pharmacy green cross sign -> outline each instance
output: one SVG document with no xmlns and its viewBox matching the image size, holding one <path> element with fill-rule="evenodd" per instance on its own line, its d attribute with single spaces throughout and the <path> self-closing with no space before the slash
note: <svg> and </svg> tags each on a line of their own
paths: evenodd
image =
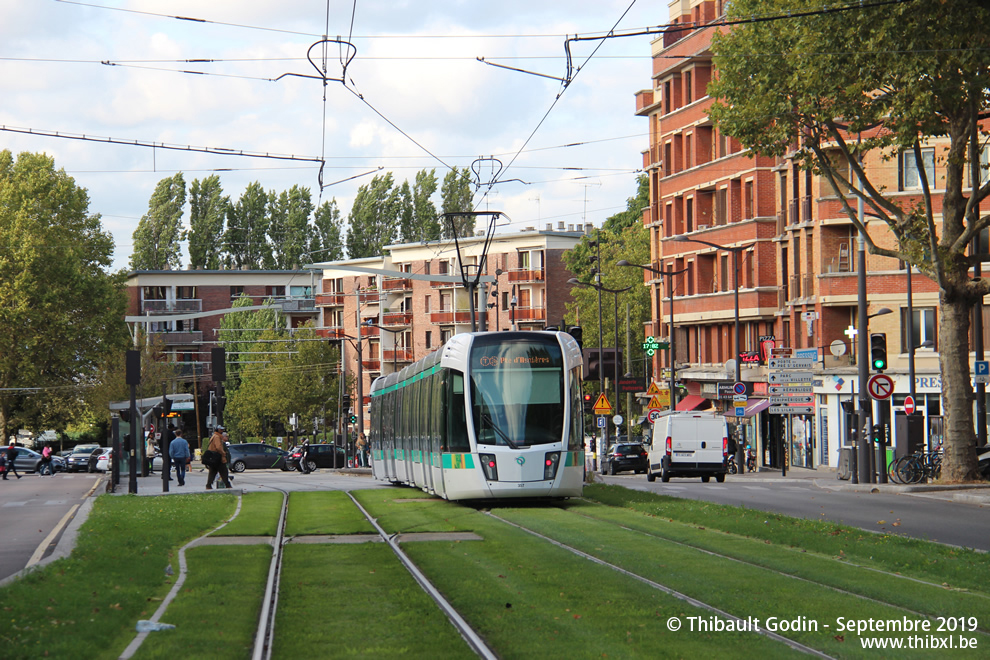
<svg viewBox="0 0 990 660">
<path fill-rule="evenodd" d="M 652 335 L 642 343 L 642 347 L 648 356 L 653 356 L 657 350 L 665 350 L 669 348 L 669 342 L 655 339 Z"/>
</svg>

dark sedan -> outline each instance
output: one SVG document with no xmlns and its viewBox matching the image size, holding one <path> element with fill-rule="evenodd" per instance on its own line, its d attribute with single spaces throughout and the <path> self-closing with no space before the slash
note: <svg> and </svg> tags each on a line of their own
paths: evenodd
<svg viewBox="0 0 990 660">
<path fill-rule="evenodd" d="M 623 471 L 633 470 L 637 474 L 646 473 L 649 467 L 648 454 L 645 446 L 639 443 L 622 443 L 612 445 L 602 457 L 601 468 L 603 474 L 607 473 L 614 475 Z"/>
<path fill-rule="evenodd" d="M 78 471 L 84 471 L 86 472 L 95 471 L 95 464 L 103 448 L 97 445 L 77 445 L 69 455 L 66 461 L 67 471 L 71 472 Z"/>
<path fill-rule="evenodd" d="M 320 468 L 341 468 L 346 466 L 346 456 L 343 448 L 332 444 L 314 444 L 309 446 L 309 455 L 307 466 L 310 471 Z M 297 447 L 291 450 L 287 465 L 290 470 L 298 470 L 303 448 Z"/>
<path fill-rule="evenodd" d="M 246 469 L 268 469 L 275 468 L 287 471 L 287 460 L 289 456 L 288 452 L 273 446 L 260 443 L 245 443 L 243 444 L 232 444 L 228 447 L 230 454 L 228 467 L 235 472 L 241 473 Z"/>
</svg>

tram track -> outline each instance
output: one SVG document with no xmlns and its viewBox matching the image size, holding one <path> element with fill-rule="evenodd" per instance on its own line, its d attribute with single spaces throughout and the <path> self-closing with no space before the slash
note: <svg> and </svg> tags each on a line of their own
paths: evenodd
<svg viewBox="0 0 990 660">
<path fill-rule="evenodd" d="M 498 521 L 527 533 L 582 558 L 636 580 L 666 594 L 693 606 L 713 613 L 725 619 L 744 626 L 746 619 L 727 612 L 717 607 L 664 585 L 616 564 L 614 564 L 536 531 L 497 515 L 487 510 L 485 514 Z M 757 627 L 754 632 L 806 654 L 821 658 L 830 658 L 834 657 L 777 633 Z"/>
<path fill-rule="evenodd" d="M 278 602 L 282 568 L 283 550 L 285 543 L 284 532 L 289 500 L 289 494 L 287 490 L 271 487 L 270 488 L 283 494 L 283 499 L 273 544 L 273 554 L 265 589 L 259 621 L 252 652 L 252 660 L 270 660 L 275 627 L 275 618 Z"/>
</svg>

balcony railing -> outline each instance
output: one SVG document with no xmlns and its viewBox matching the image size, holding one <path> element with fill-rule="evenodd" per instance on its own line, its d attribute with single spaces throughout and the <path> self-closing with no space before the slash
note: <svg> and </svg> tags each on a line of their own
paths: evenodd
<svg viewBox="0 0 990 660">
<path fill-rule="evenodd" d="M 517 306 L 514 311 L 514 317 L 517 321 L 522 320 L 546 320 L 546 310 L 542 307 L 519 307 Z"/>
<path fill-rule="evenodd" d="M 385 312 L 382 317 L 382 324 L 386 326 L 407 326 L 411 324 L 413 319 L 413 314 L 409 312 Z"/>
<path fill-rule="evenodd" d="M 799 211 L 799 200 L 795 199 L 789 200 L 788 217 L 789 225 L 797 224 L 800 222 Z"/>
<path fill-rule="evenodd" d="M 378 303 L 380 299 L 380 294 L 378 290 L 366 290 L 359 292 L 359 299 L 360 303 Z"/>
<path fill-rule="evenodd" d="M 282 308 L 283 312 L 311 312 L 315 311 L 315 298 L 302 297 L 304 298 L 287 298 L 282 301 Z"/>
<path fill-rule="evenodd" d="M 194 312 L 202 311 L 202 303 L 201 299 L 181 299 L 172 301 L 162 300 L 145 300 L 142 306 L 143 312 L 147 314 L 156 314 Z"/>
<path fill-rule="evenodd" d="M 411 280 L 406 278 L 384 278 L 382 282 L 382 289 L 386 291 L 400 291 L 411 290 L 412 288 Z"/>
<path fill-rule="evenodd" d="M 413 352 L 412 350 L 401 348 L 393 350 L 383 350 L 383 362 L 388 363 L 393 362 L 403 362 L 405 363 L 414 361 Z"/>
<path fill-rule="evenodd" d="M 802 222 L 812 222 L 812 198 L 809 194 L 801 198 L 801 218 Z"/>
<path fill-rule="evenodd" d="M 376 372 L 381 371 L 381 361 L 377 359 L 372 359 L 368 360 L 361 360 L 362 367 L 365 371 Z"/>
<path fill-rule="evenodd" d="M 443 310 L 430 313 L 430 321 L 434 324 L 457 324 L 470 323 L 471 319 L 470 310 L 464 311 Z"/>
<path fill-rule="evenodd" d="M 323 293 L 316 295 L 315 302 L 317 306 L 342 306 L 344 303 L 344 294 L 340 293 Z"/>
<path fill-rule="evenodd" d="M 202 331 L 175 331 L 173 332 L 152 332 L 150 338 L 154 341 L 161 341 L 165 346 L 195 344 L 202 341 Z"/>
<path fill-rule="evenodd" d="M 801 287 L 802 283 L 802 276 L 799 274 L 792 274 L 789 278 L 789 284 L 790 296 L 787 300 L 793 300 L 802 298 L 802 291 Z"/>
<path fill-rule="evenodd" d="M 516 269 L 507 271 L 508 279 L 511 282 L 540 282 L 544 280 L 544 274 L 542 270 L 522 269 Z"/>
<path fill-rule="evenodd" d="M 360 335 L 362 338 L 367 337 L 377 337 L 380 333 L 379 328 L 372 326 L 368 326 L 362 325 L 360 328 Z"/>
</svg>

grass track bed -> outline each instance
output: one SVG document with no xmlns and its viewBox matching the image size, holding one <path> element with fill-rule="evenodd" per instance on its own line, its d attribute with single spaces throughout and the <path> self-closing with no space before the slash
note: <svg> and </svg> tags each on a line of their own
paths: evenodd
<svg viewBox="0 0 990 660">
<path fill-rule="evenodd" d="M 274 536 L 277 532 L 277 527 L 284 495 L 278 492 L 252 492 L 243 495 L 241 509 L 237 517 L 217 532 L 212 536 Z"/>
<path fill-rule="evenodd" d="M 231 496 L 208 494 L 159 497 L 118 496 L 103 495 L 97 498 L 78 538 L 77 546 L 70 557 L 53 563 L 0 590 L 0 649 L 4 659 L 51 657 L 76 660 L 80 658 L 117 658 L 133 638 L 136 620 L 150 617 L 170 588 L 171 580 L 164 573 L 166 565 L 176 561 L 175 553 L 182 545 L 219 524 L 233 513 L 237 501 Z"/>
<path fill-rule="evenodd" d="M 189 573 L 178 596 L 170 604 L 162 621 L 177 626 L 175 630 L 156 632 L 148 636 L 134 657 L 138 659 L 206 658 L 231 660 L 250 657 L 272 554 L 272 547 L 260 545 L 199 547 L 191 548 L 186 554 Z"/>
<path fill-rule="evenodd" d="M 864 654 L 856 640 L 836 639 L 836 622 L 841 616 L 850 619 L 901 619 L 907 614 L 901 609 L 839 592 L 821 585 L 795 580 L 769 569 L 743 566 L 736 562 L 620 527 L 614 523 L 575 515 L 571 510 L 534 509 L 498 510 L 499 515 L 599 558 L 669 587 L 742 618 L 755 617 L 764 622 L 771 618 L 790 620 L 800 617 L 818 623 L 819 629 L 783 633 L 788 638 L 837 657 Z M 810 557 L 806 560 L 809 569 L 821 559 Z M 960 608 L 952 613 L 957 616 L 971 614 Z M 990 637 L 982 635 L 982 644 L 990 644 Z M 713 533 L 698 529 L 698 536 Z M 902 652 L 907 658 L 913 652 L 906 650 Z M 967 657 L 981 657 L 976 651 Z M 932 651 L 917 651 L 920 656 Z M 891 637 L 907 637 L 896 633 Z M 908 613 L 910 619 L 920 618 Z"/>
<path fill-rule="evenodd" d="M 308 535 L 320 535 L 374 533 L 374 528 L 360 512 L 346 493 L 339 491 L 319 491 L 315 492 L 291 492 L 290 497 L 285 532 L 287 536 Z"/>
<path fill-rule="evenodd" d="M 408 658 L 451 659 L 476 657 L 432 600 L 424 593 L 386 545 L 370 544 L 352 545 L 287 545 L 284 551 L 283 568 L 272 658 L 280 659 L 347 657 L 364 658 Z"/>
</svg>

